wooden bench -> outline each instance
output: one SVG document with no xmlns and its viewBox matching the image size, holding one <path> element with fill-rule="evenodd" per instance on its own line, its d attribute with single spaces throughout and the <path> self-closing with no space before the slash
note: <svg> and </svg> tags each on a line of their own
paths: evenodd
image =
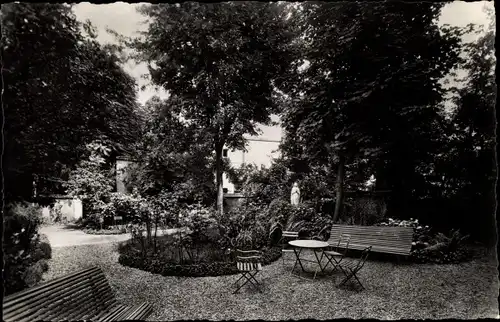
<svg viewBox="0 0 500 322">
<path fill-rule="evenodd" d="M 80 320 L 101 321 L 136 320 L 141 320 L 147 317 L 152 311 L 151 305 L 145 303 L 132 307 L 128 307 L 120 304 L 116 301 L 109 284 L 100 268 L 94 267 L 69 274 L 34 287 L 5 297 L 3 301 L 3 321 L 59 321 L 63 320 L 70 321 Z"/>
<path fill-rule="evenodd" d="M 364 226 L 342 225 L 332 225 L 331 234 L 328 243 L 332 245 L 336 245 L 339 239 L 341 234 L 345 234 L 350 235 L 349 249 L 360 250 L 364 250 L 367 246 L 372 246 L 371 252 L 385 253 L 406 256 L 410 255 L 413 237 L 413 227 L 398 227 L 376 226 Z"/>
</svg>

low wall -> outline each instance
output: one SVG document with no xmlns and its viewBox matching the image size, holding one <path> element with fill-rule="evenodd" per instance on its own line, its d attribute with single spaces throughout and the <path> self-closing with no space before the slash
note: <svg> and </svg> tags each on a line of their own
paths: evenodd
<svg viewBox="0 0 500 322">
<path fill-rule="evenodd" d="M 42 215 L 45 220 L 50 221 L 54 218 L 56 210 L 61 212 L 61 221 L 73 221 L 77 220 L 82 217 L 83 212 L 82 201 L 78 199 L 70 197 L 60 196 L 55 198 L 55 202 L 52 207 L 46 206 L 42 208 Z"/>
<path fill-rule="evenodd" d="M 224 194 L 224 211 L 228 211 L 241 204 L 245 199 L 250 198 L 248 197 L 247 197 L 242 194 L 237 193 L 235 194 Z"/>
</svg>

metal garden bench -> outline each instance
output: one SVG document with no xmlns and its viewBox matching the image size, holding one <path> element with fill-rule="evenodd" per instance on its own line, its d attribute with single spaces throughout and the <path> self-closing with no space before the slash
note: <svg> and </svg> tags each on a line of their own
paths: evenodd
<svg viewBox="0 0 500 322">
<path fill-rule="evenodd" d="M 3 301 L 3 321 L 37 321 L 41 320 L 48 321 L 73 321 L 77 320 L 104 321 L 135 320 L 143 320 L 152 312 L 152 306 L 146 303 L 131 307 L 125 306 L 117 302 L 106 278 L 100 268 L 94 267 L 60 277 L 40 285 L 5 297 Z"/>
<path fill-rule="evenodd" d="M 413 233 L 413 227 L 397 227 L 375 226 L 334 225 L 332 225 L 331 234 L 328 243 L 332 245 L 336 244 L 342 234 L 346 234 L 350 236 L 350 240 L 348 245 L 349 249 L 359 250 L 363 250 L 370 246 L 372 247 L 371 252 L 383 253 L 406 256 L 410 255 L 412 245 Z"/>
</svg>

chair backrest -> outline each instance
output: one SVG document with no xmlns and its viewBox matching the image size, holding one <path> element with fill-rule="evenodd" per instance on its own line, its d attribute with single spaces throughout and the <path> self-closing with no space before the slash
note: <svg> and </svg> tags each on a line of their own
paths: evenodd
<svg viewBox="0 0 500 322">
<path fill-rule="evenodd" d="M 341 235 L 335 248 L 335 250 L 336 252 L 345 254 L 347 253 L 351 237 L 349 234 L 341 234 Z"/>
<path fill-rule="evenodd" d="M 280 241 L 281 246 L 285 247 L 287 244 L 288 240 L 297 239 L 298 239 L 299 234 L 298 232 L 288 231 L 284 231 L 282 232 L 281 243 Z"/>
<path fill-rule="evenodd" d="M 298 238 L 299 234 L 299 232 L 287 231 L 283 231 L 282 236 L 284 238 Z"/>
<path fill-rule="evenodd" d="M 262 252 L 257 250 L 248 250 L 246 251 L 238 249 L 236 251 L 236 256 L 237 262 L 245 263 L 250 262 L 260 262 L 262 258 Z"/>
<path fill-rule="evenodd" d="M 363 250 L 361 254 L 360 259 L 355 269 L 353 270 L 358 271 L 363 267 L 372 248 L 372 246 L 368 246 Z"/>
</svg>

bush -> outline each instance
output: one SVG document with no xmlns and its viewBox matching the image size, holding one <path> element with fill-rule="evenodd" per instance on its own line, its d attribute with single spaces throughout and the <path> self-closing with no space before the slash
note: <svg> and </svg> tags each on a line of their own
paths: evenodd
<svg viewBox="0 0 500 322">
<path fill-rule="evenodd" d="M 418 219 L 400 220 L 389 218 L 387 222 L 378 223 L 381 226 L 391 226 L 412 227 L 414 231 L 413 235 L 412 250 L 410 256 L 413 261 L 420 263 L 436 263 L 441 264 L 462 262 L 468 259 L 470 254 L 465 246 L 465 241 L 469 238 L 461 234 L 459 230 L 451 230 L 447 236 L 441 232 L 434 233 L 431 227 L 420 225 Z"/>
<path fill-rule="evenodd" d="M 250 196 L 258 203 L 268 205 L 276 198 L 284 199 L 289 198 L 290 191 L 292 183 L 291 178 L 284 163 L 279 158 L 273 162 L 270 168 L 261 167 L 260 169 L 253 165 L 246 165 L 239 169 L 231 168 L 227 171 L 231 181 L 238 185 L 243 187 L 242 191 L 245 195 Z"/>
<path fill-rule="evenodd" d="M 70 173 L 68 181 L 64 185 L 69 195 L 75 196 L 82 200 L 86 216 L 94 221 L 98 226 L 100 218 L 109 217 L 113 210 L 109 208 L 113 205 L 109 202 L 110 194 L 114 188 L 116 179 L 114 163 L 110 157 L 111 150 L 100 142 L 95 141 L 86 146 L 88 158 L 82 160 L 74 170 Z"/>
<path fill-rule="evenodd" d="M 4 283 L 5 295 L 11 294 L 32 286 L 40 281 L 43 273 L 48 269 L 48 265 L 45 260 L 51 258 L 51 248 L 45 236 L 39 236 L 38 229 L 42 222 L 42 213 L 40 208 L 26 203 L 18 203 L 5 206 L 3 247 L 4 249 Z"/>
<path fill-rule="evenodd" d="M 47 261 L 43 259 L 39 260 L 39 261 L 28 267 L 24 273 L 23 278 L 25 283 L 27 287 L 32 287 L 34 286 L 42 279 L 43 273 L 47 271 L 49 267 Z"/>
<path fill-rule="evenodd" d="M 305 203 L 293 207 L 286 226 L 286 230 L 299 232 L 299 237 L 308 237 L 319 236 L 326 237 L 326 236 L 331 228 L 333 221 L 329 215 L 322 214 L 321 212 L 317 212 L 314 203 Z"/>
<path fill-rule="evenodd" d="M 301 181 L 300 179 L 299 185 L 301 192 L 301 198 L 304 200 L 309 200 L 313 201 L 320 200 L 323 198 L 335 198 L 335 192 L 332 188 L 336 185 L 331 180 L 332 178 L 322 171 L 319 171 L 319 169 L 316 169 L 311 172 L 304 175 Z"/>
<path fill-rule="evenodd" d="M 179 227 L 186 227 L 190 231 L 189 235 L 191 242 L 196 244 L 208 242 L 219 236 L 215 228 L 217 223 L 215 219 L 215 210 L 212 208 L 206 208 L 199 204 L 196 205 L 189 205 L 180 215 L 180 220 Z"/>
<path fill-rule="evenodd" d="M 269 219 L 268 227 L 269 233 L 269 237 L 272 244 L 276 244 L 280 240 L 282 232 L 285 228 L 289 218 L 293 210 L 293 206 L 288 202 L 281 199 L 274 199 L 270 204 L 267 210 L 267 216 Z"/>
<path fill-rule="evenodd" d="M 58 223 L 62 222 L 64 217 L 62 211 L 62 205 L 53 205 L 50 209 L 49 213 L 50 215 L 50 223 Z"/>
<path fill-rule="evenodd" d="M 383 220 L 385 216 L 385 204 L 383 201 L 374 199 L 369 197 L 354 197 L 350 198 L 347 198 L 346 202 L 347 202 L 346 210 L 342 216 L 344 221 L 350 222 L 348 224 L 367 226 L 375 225 L 377 223 Z"/>
<path fill-rule="evenodd" d="M 138 217 L 138 205 L 139 200 L 133 196 L 117 192 L 110 195 L 110 202 L 113 206 L 112 207 L 114 211 L 113 216 L 122 216 L 124 222 L 131 222 Z"/>
<path fill-rule="evenodd" d="M 269 244 L 269 234 L 266 228 L 268 227 L 268 220 L 266 216 L 265 207 L 261 204 L 250 201 L 234 208 L 224 214 L 223 218 L 217 218 L 217 224 L 219 228 L 220 236 L 219 244 L 223 248 L 229 248 L 258 249 Z"/>
<path fill-rule="evenodd" d="M 96 235 L 114 235 L 123 234 L 127 233 L 127 232 L 126 228 L 116 228 L 114 229 L 101 229 L 97 230 L 93 229 L 86 229 L 83 231 L 87 234 Z"/>
<path fill-rule="evenodd" d="M 35 247 L 36 251 L 40 253 L 39 257 L 38 258 L 41 259 L 51 259 L 52 257 L 52 251 L 49 240 L 48 239 L 46 235 L 40 233 L 39 238 L 39 244 Z M 36 261 L 37 259 L 36 255 L 34 256 Z"/>
</svg>

